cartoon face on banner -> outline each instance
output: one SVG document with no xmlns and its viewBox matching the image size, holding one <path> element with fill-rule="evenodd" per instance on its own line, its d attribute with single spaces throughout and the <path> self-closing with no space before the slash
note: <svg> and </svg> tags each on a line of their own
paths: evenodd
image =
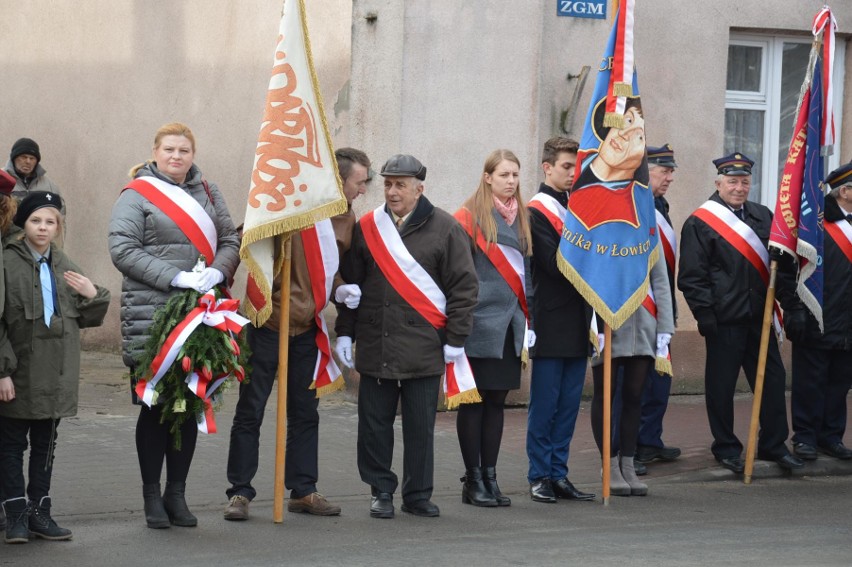
<svg viewBox="0 0 852 567">
<path fill-rule="evenodd" d="M 623 117 L 624 122 L 621 127 L 604 127 L 605 99 L 601 99 L 594 108 L 593 121 L 594 136 L 599 146 L 590 148 L 581 148 L 578 166 L 579 171 L 571 195 L 571 211 L 580 223 L 588 230 L 609 222 L 623 222 L 635 227 L 640 226 L 636 204 L 637 191 L 648 191 L 648 181 L 649 177 L 646 157 L 645 123 L 640 101 L 638 97 L 627 100 Z"/>
</svg>

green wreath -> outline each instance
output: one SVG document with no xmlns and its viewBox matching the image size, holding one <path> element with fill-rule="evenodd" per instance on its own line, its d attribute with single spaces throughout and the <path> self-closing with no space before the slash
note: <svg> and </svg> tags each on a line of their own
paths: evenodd
<svg viewBox="0 0 852 567">
<path fill-rule="evenodd" d="M 246 375 L 249 371 L 247 364 L 250 354 L 244 331 L 236 335 L 201 323 L 190 335 L 180 349 L 173 363 L 154 387 L 156 394 L 154 403 L 162 407 L 161 423 L 169 423 L 175 449 L 181 450 L 181 426 L 191 416 L 199 422 L 205 411 L 205 402 L 190 390 L 185 379 L 193 370 L 206 379 L 226 375 L 227 379 L 217 389 L 212 401 L 214 412 L 221 408 L 223 393 L 233 385 L 235 376 L 240 381 L 247 381 Z M 151 365 L 172 331 L 196 307 L 203 294 L 189 289 L 170 298 L 166 305 L 156 311 L 144 351 L 133 370 L 134 382 L 151 378 Z M 216 300 L 226 298 L 219 287 L 214 288 Z"/>
</svg>

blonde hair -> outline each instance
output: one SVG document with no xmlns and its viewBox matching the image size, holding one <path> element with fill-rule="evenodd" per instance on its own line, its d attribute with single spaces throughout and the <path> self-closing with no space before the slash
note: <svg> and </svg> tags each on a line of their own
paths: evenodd
<svg viewBox="0 0 852 567">
<path fill-rule="evenodd" d="M 160 145 L 164 137 L 170 135 L 186 137 L 190 142 L 193 153 L 196 151 L 196 144 L 194 135 L 188 126 L 179 122 L 172 122 L 164 125 L 159 128 L 156 133 L 152 150 L 156 150 Z M 129 169 L 129 177 L 134 178 L 140 169 L 149 163 L 153 163 L 151 158 Z"/>
<path fill-rule="evenodd" d="M 505 160 L 513 162 L 520 168 L 520 162 L 512 151 L 504 149 L 499 149 L 490 153 L 485 161 L 479 185 L 475 192 L 464 202 L 463 207 L 470 211 L 474 220 L 473 232 L 476 239 L 476 230 L 480 230 L 489 245 L 497 242 L 497 227 L 492 214 L 494 207 L 493 194 L 490 186 L 485 180 L 485 174 L 492 175 L 501 162 Z M 514 196 L 518 204 L 517 218 L 519 238 L 522 253 L 528 257 L 532 254 L 531 237 L 526 205 L 521 196 L 521 188 L 519 183 Z"/>
</svg>

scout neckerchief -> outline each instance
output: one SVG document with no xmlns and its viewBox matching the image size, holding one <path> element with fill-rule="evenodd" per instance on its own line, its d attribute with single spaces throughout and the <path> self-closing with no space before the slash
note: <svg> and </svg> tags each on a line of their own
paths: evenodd
<svg viewBox="0 0 852 567">
<path fill-rule="evenodd" d="M 359 221 L 366 244 L 374 260 L 388 282 L 401 297 L 424 318 L 437 329 L 446 327 L 446 297 L 438 285 L 412 255 L 405 246 L 393 221 L 382 205 L 364 216 Z M 461 403 L 473 403 L 481 401 L 467 357 L 463 355 L 459 362 L 446 364 L 446 380 L 444 386 L 448 407 L 452 408 Z"/>
<path fill-rule="evenodd" d="M 137 178 L 130 182 L 124 190 L 130 189 L 139 193 L 155 206 L 177 225 L 187 238 L 205 258 L 205 262 L 208 266 L 213 263 L 217 249 L 218 238 L 216 229 L 212 219 L 199 202 L 181 188 L 155 177 L 147 176 Z"/>
<path fill-rule="evenodd" d="M 852 225 L 845 219 L 835 222 L 824 222 L 825 229 L 829 234 L 832 239 L 838 246 L 850 262 L 852 262 Z"/>
<path fill-rule="evenodd" d="M 752 228 L 736 216 L 730 208 L 715 201 L 709 200 L 692 214 L 701 220 L 716 232 L 749 262 L 757 271 L 767 287 L 769 283 L 769 258 L 768 251 Z M 776 334 L 780 334 L 783 321 L 777 299 L 774 306 L 774 323 Z"/>
<path fill-rule="evenodd" d="M 311 291 L 314 301 L 314 316 L 317 327 L 316 342 L 318 353 L 312 382 L 310 388 L 315 389 L 318 397 L 345 387 L 341 372 L 332 357 L 328 331 L 323 311 L 328 304 L 334 277 L 339 268 L 339 253 L 331 219 L 325 219 L 302 231 L 301 235 L 311 286 Z"/>
<path fill-rule="evenodd" d="M 500 275 L 506 282 L 517 298 L 525 317 L 525 327 L 521 359 L 525 366 L 529 360 L 528 344 L 529 336 L 529 314 L 525 288 L 525 273 L 524 258 L 520 251 L 509 246 L 495 243 L 491 245 L 487 242 L 481 230 L 477 230 L 475 240 L 477 246 L 486 256 Z M 474 220 L 471 212 L 465 208 L 461 208 L 454 215 L 469 236 L 474 240 Z"/>
</svg>

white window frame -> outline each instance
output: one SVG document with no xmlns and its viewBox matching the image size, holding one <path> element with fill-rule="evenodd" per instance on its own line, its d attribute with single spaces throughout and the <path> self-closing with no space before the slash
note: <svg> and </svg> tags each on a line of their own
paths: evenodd
<svg viewBox="0 0 852 567">
<path fill-rule="evenodd" d="M 812 39 L 806 36 L 786 35 L 766 35 L 739 33 L 732 32 L 728 44 L 761 48 L 761 74 L 759 92 L 726 90 L 725 110 L 759 110 L 764 112 L 764 133 L 762 159 L 763 168 L 761 182 L 761 203 L 773 210 L 777 199 L 778 177 L 778 157 L 781 144 L 789 144 L 789 142 L 779 142 L 781 99 L 780 81 L 782 70 L 783 48 L 784 43 L 795 43 L 812 44 Z M 845 42 L 837 42 L 835 52 L 834 77 L 834 115 L 836 136 L 834 153 L 828 158 L 827 172 L 841 165 L 839 152 L 842 127 L 842 105 L 844 97 L 845 64 L 846 46 Z"/>
</svg>

